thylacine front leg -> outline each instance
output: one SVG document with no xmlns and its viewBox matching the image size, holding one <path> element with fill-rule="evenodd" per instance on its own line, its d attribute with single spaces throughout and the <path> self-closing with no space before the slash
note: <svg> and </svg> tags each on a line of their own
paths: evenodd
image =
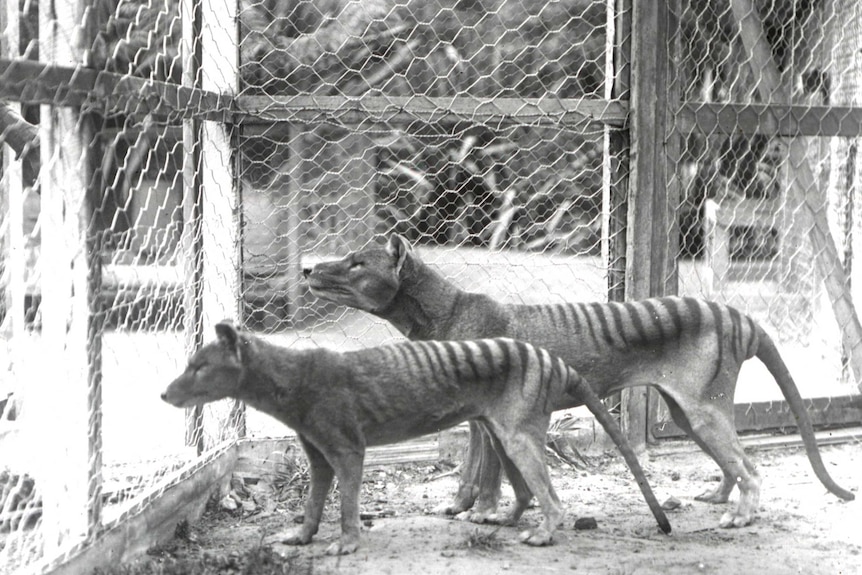
<svg viewBox="0 0 862 575">
<path fill-rule="evenodd" d="M 344 447 L 331 456 L 332 461 L 339 484 L 339 489 L 341 497 L 341 536 L 339 541 L 331 544 L 326 551 L 326 555 L 339 555 L 352 553 L 356 551 L 359 545 L 360 523 L 359 501 L 361 488 L 364 457 L 364 447 Z"/>
<path fill-rule="evenodd" d="M 299 434 L 299 439 L 309 461 L 310 483 L 309 491 L 304 508 L 304 517 L 302 525 L 289 531 L 283 538 L 281 542 L 292 545 L 304 545 L 309 543 L 318 530 L 326 498 L 332 483 L 334 470 L 321 452 L 303 436 Z"/>
</svg>

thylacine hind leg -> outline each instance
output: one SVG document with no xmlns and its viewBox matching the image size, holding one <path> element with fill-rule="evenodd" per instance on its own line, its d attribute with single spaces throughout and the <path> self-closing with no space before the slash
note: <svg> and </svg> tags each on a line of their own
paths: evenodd
<svg viewBox="0 0 862 575">
<path fill-rule="evenodd" d="M 740 488 L 740 496 L 736 510 L 725 513 L 720 522 L 721 527 L 740 527 L 750 524 L 758 508 L 761 482 L 760 476 L 754 464 L 744 452 L 735 429 L 733 414 L 732 393 L 725 396 L 712 399 L 711 403 L 704 405 L 702 401 L 689 401 L 680 397 L 675 398 L 662 391 L 672 418 L 720 467 L 723 475 L 719 486 L 696 497 L 697 500 L 713 503 L 726 503 L 735 485 Z"/>
<path fill-rule="evenodd" d="M 519 517 L 530 501 L 530 493 L 534 494 L 540 505 L 544 516 L 544 522 L 538 528 L 524 531 L 519 537 L 523 542 L 533 546 L 548 545 L 552 543 L 554 531 L 562 521 L 563 517 L 562 505 L 552 486 L 544 458 L 544 443 L 548 420 L 543 418 L 545 426 L 538 425 L 533 417 L 531 421 L 507 422 L 504 426 L 498 422 L 490 421 L 491 427 L 505 454 L 504 463 L 516 494 L 516 505 L 512 515 Z"/>
</svg>

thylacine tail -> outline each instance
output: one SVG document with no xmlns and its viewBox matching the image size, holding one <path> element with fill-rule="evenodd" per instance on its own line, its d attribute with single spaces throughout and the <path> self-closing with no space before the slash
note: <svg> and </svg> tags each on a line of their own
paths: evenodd
<svg viewBox="0 0 862 575">
<path fill-rule="evenodd" d="M 610 414 L 605 406 L 586 380 L 579 375 L 572 367 L 564 366 L 567 377 L 566 391 L 570 395 L 581 400 L 593 414 L 617 446 L 637 481 L 639 487 L 649 507 L 663 532 L 667 534 L 671 533 L 671 526 L 664 511 L 658 502 L 647 480 L 644 472 L 631 446 Z"/>
<path fill-rule="evenodd" d="M 754 355 L 765 365 L 776 381 L 789 405 L 791 411 L 794 416 L 808 457 L 816 476 L 827 489 L 837 496 L 845 500 L 855 500 L 854 494 L 836 484 L 827 471 L 821 457 L 814 433 L 813 427 L 807 413 L 803 400 L 795 383 L 788 369 L 771 338 L 761 327 L 757 326 L 756 330 L 757 342 L 756 350 Z"/>
</svg>

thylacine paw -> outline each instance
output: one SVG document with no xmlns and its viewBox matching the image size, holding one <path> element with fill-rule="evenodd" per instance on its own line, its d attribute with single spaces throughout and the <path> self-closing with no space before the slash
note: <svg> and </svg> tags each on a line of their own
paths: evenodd
<svg viewBox="0 0 862 575">
<path fill-rule="evenodd" d="M 742 514 L 736 511 L 732 512 L 728 511 L 723 515 L 719 522 L 719 526 L 723 528 L 745 527 L 753 522 L 753 517 L 749 514 Z"/>
<path fill-rule="evenodd" d="M 520 541 L 528 545 L 535 546 L 545 546 L 553 544 L 553 538 L 552 534 L 542 527 L 530 530 L 526 530 L 520 533 L 519 538 Z"/>
<path fill-rule="evenodd" d="M 358 548 L 358 538 L 348 538 L 342 537 L 340 540 L 333 543 L 326 549 L 325 554 L 331 556 L 353 554 Z"/>
<path fill-rule="evenodd" d="M 289 545 L 305 545 L 310 543 L 314 534 L 304 527 L 299 527 L 286 532 L 283 536 L 279 537 L 279 540 L 283 543 Z"/>
</svg>

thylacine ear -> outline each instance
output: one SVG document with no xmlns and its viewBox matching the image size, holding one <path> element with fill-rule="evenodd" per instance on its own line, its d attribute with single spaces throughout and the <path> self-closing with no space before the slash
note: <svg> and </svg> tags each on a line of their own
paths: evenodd
<svg viewBox="0 0 862 575">
<path fill-rule="evenodd" d="M 412 247 L 406 239 L 397 234 L 392 234 L 389 239 L 386 248 L 387 252 L 391 255 L 396 258 L 395 272 L 399 275 L 408 254 L 412 252 Z"/>
<path fill-rule="evenodd" d="M 218 341 L 231 351 L 239 355 L 239 335 L 232 323 L 225 321 L 218 323 L 215 327 Z"/>
</svg>

